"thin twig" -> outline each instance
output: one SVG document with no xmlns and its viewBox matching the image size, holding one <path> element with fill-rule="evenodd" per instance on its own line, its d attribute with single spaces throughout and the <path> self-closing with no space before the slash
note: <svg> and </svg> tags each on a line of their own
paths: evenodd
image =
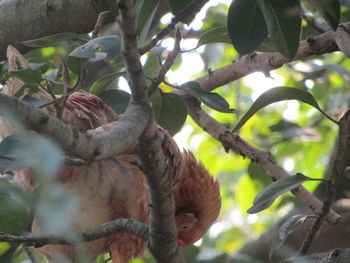
<svg viewBox="0 0 350 263">
<path fill-rule="evenodd" d="M 29 260 L 30 258 L 31 263 L 40 263 L 40 261 L 36 258 L 34 254 L 31 250 L 30 248 L 23 244 L 22 246 L 24 250 L 28 256 Z"/>
<path fill-rule="evenodd" d="M 161 68 L 157 78 L 154 79 L 150 87 L 150 92 L 154 91 L 158 86 L 160 83 L 164 81 L 166 73 L 170 70 L 171 66 L 173 65 L 176 58 L 180 52 L 181 33 L 179 29 L 177 29 L 176 32 L 175 37 L 175 41 L 173 50 L 170 52 L 169 53 L 164 63 Z"/>
<path fill-rule="evenodd" d="M 182 10 L 172 18 L 171 22 L 164 28 L 151 40 L 146 44 L 143 47 L 139 48 L 139 52 L 141 55 L 145 53 L 151 49 L 161 40 L 169 34 L 174 30 L 177 23 L 184 20 L 189 17 L 195 14 L 201 10 L 204 5 L 209 1 L 207 0 L 196 0 L 198 1 L 194 1 L 184 9 Z"/>
<path fill-rule="evenodd" d="M 188 96 L 184 96 L 187 106 L 190 115 L 195 122 L 207 132 L 216 139 L 221 142 L 225 150 L 233 150 L 233 151 L 249 158 L 256 163 L 261 166 L 268 175 L 277 180 L 290 175 L 290 174 L 272 160 L 270 153 L 261 150 L 251 145 L 238 135 L 232 133 L 222 124 L 215 120 L 201 109 L 198 101 Z M 295 196 L 301 200 L 311 209 L 317 214 L 321 212 L 322 208 L 322 203 L 317 198 L 307 191 L 304 187 L 301 186 L 292 191 Z M 335 225 L 339 220 L 340 216 L 330 209 L 330 213 L 326 216 L 326 220 Z"/>
<path fill-rule="evenodd" d="M 344 171 L 344 157 L 347 150 L 347 145 L 349 132 L 350 118 L 350 111 L 348 111 L 340 120 L 338 140 L 338 147 L 336 155 L 334 161 L 332 165 L 332 170 L 327 186 L 326 200 L 324 202 L 321 211 L 318 215 L 318 217 L 308 232 L 306 237 L 304 240 L 299 253 L 302 255 L 306 254 L 311 246 L 314 239 L 317 233 L 329 212 L 331 208 L 331 206 L 335 199 L 336 191 L 336 185 L 337 179 L 341 176 Z"/>
<path fill-rule="evenodd" d="M 109 23 L 113 22 L 116 16 L 116 14 L 111 11 L 104 11 L 100 13 L 97 20 L 93 31 L 92 32 L 92 38 L 96 38 L 98 34 L 102 27 Z"/>
</svg>

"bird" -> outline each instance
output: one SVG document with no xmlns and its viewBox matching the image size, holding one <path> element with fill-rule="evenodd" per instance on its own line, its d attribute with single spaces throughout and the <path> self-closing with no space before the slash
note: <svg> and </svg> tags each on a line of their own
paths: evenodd
<svg viewBox="0 0 350 263">
<path fill-rule="evenodd" d="M 131 218 L 149 225 L 151 209 L 149 202 L 149 191 L 140 159 L 136 154 L 124 154 L 108 159 L 95 161 L 82 166 L 64 165 L 59 169 L 55 179 L 56 183 L 75 199 L 77 204 L 73 212 L 61 215 L 63 220 L 67 220 L 72 230 L 78 231 L 120 218 Z M 181 151 L 174 140 L 164 128 L 158 127 L 158 133 L 162 140 L 162 150 L 166 156 L 172 170 L 173 182 L 173 191 L 175 203 L 175 219 L 177 230 L 176 242 L 181 246 L 187 246 L 193 244 L 205 234 L 210 226 L 217 218 L 220 212 L 221 204 L 220 189 L 218 181 L 212 177 L 201 162 L 197 161 L 192 152 L 185 150 Z M 138 237 L 128 233 L 119 233 L 114 235 L 87 242 L 77 247 L 65 245 L 46 245 L 37 249 L 51 262 L 56 263 L 66 262 L 71 263 L 79 262 L 82 249 L 89 262 L 94 262 L 97 256 L 109 252 L 113 263 L 125 263 L 145 252 L 147 248 L 146 243 Z M 115 127 L 122 116 L 116 113 L 104 102 L 98 97 L 89 93 L 75 92 L 67 98 L 61 117 L 61 121 L 93 135 L 100 135 L 108 132 Z M 28 169 L 16 174 L 15 180 L 26 187 L 33 189 L 36 185 L 36 180 Z M 38 221 L 34 220 L 32 229 L 33 233 L 40 233 L 45 231 Z M 49 110 L 50 115 L 55 111 Z"/>
</svg>

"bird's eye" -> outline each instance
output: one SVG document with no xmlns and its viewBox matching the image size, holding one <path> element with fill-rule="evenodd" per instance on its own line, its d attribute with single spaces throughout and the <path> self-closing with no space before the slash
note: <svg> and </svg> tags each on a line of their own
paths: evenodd
<svg viewBox="0 0 350 263">
<path fill-rule="evenodd" d="M 189 228 L 191 227 L 187 224 L 183 224 L 180 229 L 184 231 L 185 230 L 191 229 Z"/>
</svg>

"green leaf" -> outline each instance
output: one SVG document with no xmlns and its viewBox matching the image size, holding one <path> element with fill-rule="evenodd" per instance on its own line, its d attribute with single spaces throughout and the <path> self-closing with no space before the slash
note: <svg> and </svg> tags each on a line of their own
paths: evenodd
<svg viewBox="0 0 350 263">
<path fill-rule="evenodd" d="M 80 74 L 81 74 L 83 68 L 84 68 L 88 61 L 88 58 L 84 58 L 71 56 L 68 56 L 67 59 L 67 64 L 70 70 L 75 73 L 79 75 Z"/>
<path fill-rule="evenodd" d="M 42 47 L 51 46 L 55 44 L 71 40 L 74 40 L 79 39 L 79 35 L 75 33 L 58 33 L 60 34 L 56 34 L 40 38 L 32 40 L 24 41 L 22 43 L 27 46 L 32 47 Z"/>
<path fill-rule="evenodd" d="M 270 250 L 269 255 L 270 258 L 282 245 L 290 234 L 294 232 L 299 226 L 299 225 L 303 223 L 307 217 L 308 216 L 300 215 L 294 215 L 290 217 L 280 226 L 278 233 L 277 231 L 274 238 L 272 242 Z"/>
<path fill-rule="evenodd" d="M 231 113 L 238 112 L 234 109 L 229 108 L 229 104 L 228 103 L 223 97 L 216 93 L 212 93 L 207 91 L 203 89 L 202 88 L 199 83 L 192 81 L 190 81 L 180 86 L 180 88 L 195 97 L 209 107 L 220 112 L 229 113 Z"/>
<path fill-rule="evenodd" d="M 25 225 L 27 221 L 27 211 L 23 205 L 18 201 L 7 196 L 0 196 L 0 232 L 16 235 L 18 235 L 22 232 Z"/>
<path fill-rule="evenodd" d="M 234 0 L 231 4 L 229 10 L 227 19 L 227 26 L 229 35 L 233 45 L 238 52 L 242 55 L 250 53 L 256 50 L 267 36 L 268 33 L 264 18 L 257 0 Z"/>
<path fill-rule="evenodd" d="M 13 259 L 19 245 L 20 244 L 11 244 L 2 254 L 1 252 L 0 261 L 1 262 L 12 262 L 12 258 Z M 2 246 L 8 243 L 1 242 L 3 243 L 0 243 L 1 247 Z"/>
<path fill-rule="evenodd" d="M 169 131 L 170 134 L 173 135 L 177 133 L 182 127 L 186 119 L 187 115 L 187 108 L 185 103 L 181 97 L 175 94 L 169 93 L 162 93 L 161 105 L 157 119 L 157 123 L 163 128 Z"/>
<path fill-rule="evenodd" d="M 331 27 L 335 32 L 339 24 L 340 16 L 340 5 L 338 0 L 313 0 L 312 2 L 313 4 L 317 9 L 321 15 Z"/>
<path fill-rule="evenodd" d="M 29 95 L 25 95 L 22 100 L 27 103 L 33 105 L 33 106 L 38 108 L 43 105 L 47 103 L 47 101 L 44 101 L 37 98 L 33 97 Z"/>
<path fill-rule="evenodd" d="M 170 7 L 171 11 L 174 15 L 176 15 L 182 10 L 187 7 L 187 6 L 193 2 L 193 0 L 169 0 Z M 190 23 L 196 14 L 192 14 L 190 15 L 184 19 L 180 20 L 182 22 L 188 24 Z"/>
<path fill-rule="evenodd" d="M 147 78 L 152 79 L 158 76 L 159 73 L 161 68 L 160 62 L 157 55 L 152 52 L 149 52 L 147 55 L 147 59 L 144 65 L 144 73 Z"/>
<path fill-rule="evenodd" d="M 104 75 L 98 78 L 93 84 L 90 89 L 90 91 L 91 93 L 96 95 L 106 90 L 108 90 L 110 85 L 118 78 L 125 75 L 127 73 L 121 72 L 113 72 Z"/>
<path fill-rule="evenodd" d="M 159 4 L 159 0 L 142 0 L 137 2 L 137 4 L 142 5 L 139 7 L 140 11 L 138 12 L 137 21 L 137 31 L 139 35 L 139 40 L 138 38 L 139 44 L 143 43 L 147 36 L 152 23 L 153 18 L 157 10 L 158 4 Z"/>
<path fill-rule="evenodd" d="M 23 81 L 25 83 L 29 85 L 35 85 L 41 82 L 42 78 L 42 74 L 40 70 L 39 69 L 35 69 L 27 68 L 25 69 L 7 72 L 1 74 L 1 78 L 5 80 L 9 79 L 13 77 L 16 77 Z"/>
<path fill-rule="evenodd" d="M 320 111 L 325 116 L 333 122 L 338 123 L 337 121 L 333 119 L 324 112 L 319 106 L 316 100 L 312 94 L 307 91 L 303 89 L 291 87 L 276 87 L 267 91 L 257 98 L 257 99 L 253 104 L 248 111 L 239 121 L 234 128 L 232 132 L 237 132 L 251 117 L 261 109 L 273 103 L 286 100 L 297 100 L 308 104 L 314 107 Z"/>
<path fill-rule="evenodd" d="M 116 59 L 119 54 L 120 54 L 121 48 L 121 42 L 119 37 L 117 36 L 104 36 L 102 37 L 96 38 L 91 40 L 85 44 L 77 48 L 70 53 L 69 56 L 74 57 L 84 58 L 103 59 L 105 58 L 110 59 Z M 102 53 L 98 51 L 101 50 L 105 52 L 106 53 Z"/>
<path fill-rule="evenodd" d="M 180 11 L 193 2 L 193 0 L 169 0 L 170 6 L 170 8 L 173 14 L 175 15 Z"/>
<path fill-rule="evenodd" d="M 292 60 L 297 51 L 299 45 L 299 41 L 301 29 L 301 19 L 300 15 L 301 9 L 300 4 L 298 0 L 258 0 L 261 10 L 262 10 L 267 27 L 269 35 L 270 35 L 277 50 L 286 57 Z"/>
<path fill-rule="evenodd" d="M 295 174 L 297 175 L 288 176 L 281 179 L 269 185 L 262 191 L 257 195 L 255 199 L 251 208 L 249 208 L 247 212 L 250 214 L 257 213 L 269 207 L 273 203 L 276 198 L 285 193 L 296 188 L 306 181 L 311 179 L 307 177 L 300 173 Z"/>
<path fill-rule="evenodd" d="M 193 246 L 188 246 L 180 247 L 180 250 L 183 257 L 186 263 L 187 262 L 196 262 L 197 255 L 199 254 L 200 250 L 198 247 L 191 245 Z"/>
<path fill-rule="evenodd" d="M 211 43 L 231 43 L 231 41 L 228 35 L 227 28 L 226 26 L 220 26 L 205 32 L 200 38 L 198 41 L 197 46 L 198 47 L 202 45 L 208 44 Z"/>
<path fill-rule="evenodd" d="M 109 89 L 111 90 L 106 90 L 98 94 L 99 97 L 109 106 L 117 113 L 120 114 L 124 113 L 129 103 L 130 98 L 130 94 L 122 90 L 116 89 Z"/>
</svg>

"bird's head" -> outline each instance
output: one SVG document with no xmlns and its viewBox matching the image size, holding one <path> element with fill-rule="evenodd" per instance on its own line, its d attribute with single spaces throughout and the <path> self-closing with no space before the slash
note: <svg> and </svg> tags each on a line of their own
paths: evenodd
<svg viewBox="0 0 350 263">
<path fill-rule="evenodd" d="M 201 238 L 206 232 L 210 226 L 217 218 L 220 212 L 221 202 L 219 184 L 208 172 L 202 164 L 196 160 L 191 152 L 183 152 L 184 170 L 180 180 L 175 189 L 175 199 L 176 209 L 175 218 L 178 232 L 177 237 L 177 243 L 182 246 L 186 246 L 192 244 Z"/>
</svg>

